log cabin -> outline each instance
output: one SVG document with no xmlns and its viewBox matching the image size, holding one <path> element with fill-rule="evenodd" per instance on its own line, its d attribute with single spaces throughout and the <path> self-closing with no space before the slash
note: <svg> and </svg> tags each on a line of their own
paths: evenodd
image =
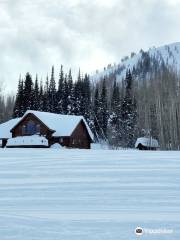
<svg viewBox="0 0 180 240">
<path fill-rule="evenodd" d="M 54 144 L 57 143 L 64 147 L 71 148 L 90 149 L 90 146 L 93 141 L 93 135 L 86 121 L 82 116 L 68 115 L 64 115 L 46 112 L 42 112 L 38 111 L 28 110 L 22 118 L 14 119 L 0 125 L 0 140 L 2 140 L 2 147 L 49 147 Z M 42 138 L 43 137 L 47 139 L 48 143 L 44 144 L 45 142 Z M 38 145 L 37 136 L 41 137 Z M 33 138 L 34 135 L 37 138 Z"/>
</svg>

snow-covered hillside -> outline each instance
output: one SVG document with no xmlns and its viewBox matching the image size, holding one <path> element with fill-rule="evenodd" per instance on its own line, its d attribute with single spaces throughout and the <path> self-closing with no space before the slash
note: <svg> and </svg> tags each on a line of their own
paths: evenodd
<svg viewBox="0 0 180 240">
<path fill-rule="evenodd" d="M 29 240 L 111 240 L 115 240 L 136 239 L 134 231 L 137 226 L 144 228 L 173 230 L 172 234 L 152 235 L 145 234 L 140 238 L 143 240 L 157 240 L 161 239 L 166 240 L 176 240 L 180 238 L 180 152 L 150 152 L 136 151 L 84 150 L 30 149 L 1 149 L 0 154 L 0 239 Z"/>
<path fill-rule="evenodd" d="M 180 42 L 176 43 L 175 43 L 156 48 L 154 47 L 149 49 L 147 52 L 141 51 L 137 54 L 133 55 L 127 59 L 125 59 L 120 63 L 116 65 L 110 65 L 106 68 L 104 70 L 100 70 L 94 74 L 92 74 L 91 79 L 93 81 L 97 81 L 101 79 L 114 73 L 116 74 L 118 80 L 123 80 L 121 79 L 125 77 L 126 73 L 126 72 L 129 68 L 132 72 L 134 66 L 136 68 L 139 62 L 142 61 L 144 52 L 145 53 L 149 53 L 148 54 L 151 58 L 156 60 L 159 64 L 163 62 L 167 65 L 171 67 L 175 70 L 180 71 Z"/>
</svg>

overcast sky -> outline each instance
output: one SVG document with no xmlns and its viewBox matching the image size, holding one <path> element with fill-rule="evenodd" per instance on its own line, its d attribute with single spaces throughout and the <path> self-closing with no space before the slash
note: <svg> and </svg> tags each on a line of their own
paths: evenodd
<svg viewBox="0 0 180 240">
<path fill-rule="evenodd" d="M 124 55 L 128 55 L 133 51 L 138 52 L 142 47 L 145 51 L 150 47 L 157 46 L 180 41 L 180 0 L 80 0 L 0 0 L 0 81 L 3 81 L 6 91 L 15 90 L 20 73 L 24 76 L 28 71 L 34 75 L 38 73 L 39 77 L 44 78 L 51 69 L 51 65 L 55 66 L 56 73 L 58 73 L 61 63 L 67 68 L 72 67 L 74 71 L 78 71 L 79 66 L 83 72 L 91 72 L 102 68 L 109 63 L 119 62 Z"/>
</svg>

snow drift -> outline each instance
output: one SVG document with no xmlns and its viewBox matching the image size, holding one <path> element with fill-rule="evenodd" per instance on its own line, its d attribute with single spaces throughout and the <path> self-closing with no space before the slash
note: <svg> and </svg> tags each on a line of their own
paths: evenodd
<svg viewBox="0 0 180 240">
<path fill-rule="evenodd" d="M 8 139 L 6 147 L 10 147 L 25 146 L 39 146 L 48 147 L 48 141 L 45 137 L 37 135 L 33 135 L 31 136 L 27 136 L 12 138 Z"/>
</svg>

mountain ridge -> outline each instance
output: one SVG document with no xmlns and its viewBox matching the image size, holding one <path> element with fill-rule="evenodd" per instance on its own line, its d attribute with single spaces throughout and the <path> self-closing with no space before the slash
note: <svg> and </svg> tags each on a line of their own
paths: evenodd
<svg viewBox="0 0 180 240">
<path fill-rule="evenodd" d="M 126 73 L 128 69 L 133 70 L 133 67 L 135 70 L 141 61 L 143 65 L 143 58 L 148 55 L 150 63 L 148 64 L 153 64 L 154 60 L 159 66 L 164 63 L 167 66 L 171 68 L 175 71 L 180 72 L 180 42 L 177 42 L 173 43 L 158 47 L 153 47 L 146 51 L 140 50 L 140 52 L 136 54 L 137 53 L 131 53 L 131 57 L 126 57 L 122 59 L 120 63 L 112 65 L 110 64 L 102 71 L 95 71 L 97 72 L 91 75 L 91 80 L 95 82 L 104 78 L 104 77 L 108 77 L 113 74 L 117 75 L 116 76 L 117 81 L 120 81 L 125 78 Z"/>
</svg>

